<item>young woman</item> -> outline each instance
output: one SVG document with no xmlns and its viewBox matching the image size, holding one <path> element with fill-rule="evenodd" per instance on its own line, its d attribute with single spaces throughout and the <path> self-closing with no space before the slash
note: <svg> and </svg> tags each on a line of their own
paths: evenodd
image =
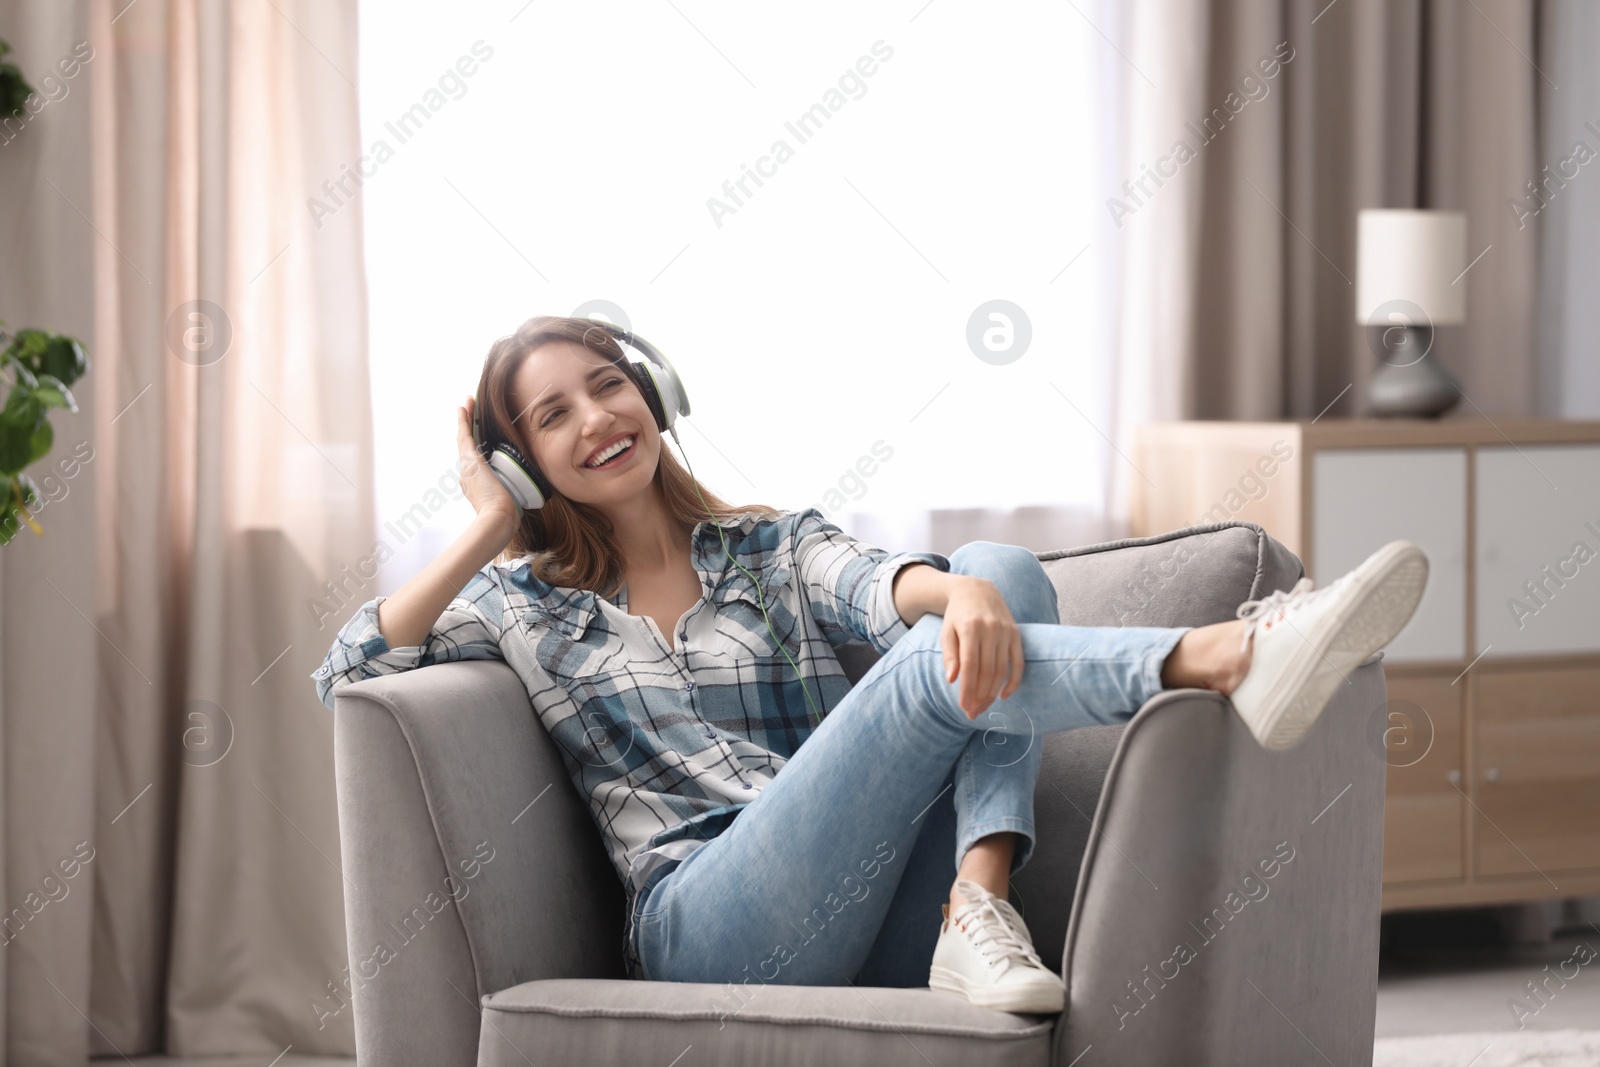
<svg viewBox="0 0 1600 1067">
<path fill-rule="evenodd" d="M 662 443 L 670 416 L 609 331 L 588 320 L 538 316 L 491 347 L 477 393 L 457 413 L 462 485 L 477 518 L 460 538 L 393 595 L 369 601 L 345 624 L 316 677 L 325 704 L 347 682 L 447 660 L 500 657 L 518 673 L 602 833 L 629 900 L 624 950 L 629 975 L 652 980 L 932 986 L 999 1010 L 1054 1013 L 1064 1008 L 1063 980 L 1042 965 L 1007 888 L 1033 850 L 1032 802 L 1043 733 L 1127 720 L 1162 688 L 1199 687 L 1222 692 L 1261 744 L 1286 748 L 1310 728 L 1344 674 L 1392 638 L 1415 610 L 1428 568 L 1417 546 L 1396 541 L 1323 590 L 1308 582 L 1241 606 L 1236 621 L 1190 628 L 1059 626 L 1056 592 L 1031 550 L 976 541 L 950 554 L 885 552 L 851 538 L 816 512 L 733 506 L 699 486 Z M 544 507 L 522 511 L 484 462 L 470 428 L 477 413 L 489 439 L 513 443 L 542 473 L 552 491 Z M 833 650 L 847 641 L 869 642 L 883 657 L 851 688 Z"/>
</svg>

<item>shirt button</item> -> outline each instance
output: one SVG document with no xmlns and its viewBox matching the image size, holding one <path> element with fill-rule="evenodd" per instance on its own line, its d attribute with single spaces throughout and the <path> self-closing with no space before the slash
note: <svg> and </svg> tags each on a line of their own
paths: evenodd
<svg viewBox="0 0 1600 1067">
<path fill-rule="evenodd" d="M 695 688 L 695 684 L 692 680 L 685 682 L 684 687 L 683 687 L 685 691 L 691 691 Z"/>
<path fill-rule="evenodd" d="M 748 781 L 742 782 L 742 787 L 747 790 L 752 788 L 752 784 Z"/>
<path fill-rule="evenodd" d="M 707 733 L 708 738 L 716 738 L 715 730 L 708 728 L 706 733 Z"/>
</svg>

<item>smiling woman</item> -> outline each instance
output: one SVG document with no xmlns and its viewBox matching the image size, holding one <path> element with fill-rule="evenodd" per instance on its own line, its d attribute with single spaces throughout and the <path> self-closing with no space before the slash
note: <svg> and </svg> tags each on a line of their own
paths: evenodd
<svg viewBox="0 0 1600 1067">
<path fill-rule="evenodd" d="M 724 520 L 748 513 L 773 518 L 779 512 L 762 504 L 737 509 L 692 480 L 690 474 L 662 442 L 660 422 L 646 397 L 655 391 L 632 367 L 612 334 L 589 320 L 541 316 L 527 320 L 515 333 L 494 342 L 484 364 L 476 405 L 486 438 L 515 443 L 549 485 L 544 506 L 522 512 L 502 558 L 527 557 L 536 575 L 552 584 L 614 593 L 621 580 L 620 548 L 610 537 L 601 507 L 611 501 L 638 497 L 652 483 L 683 534 L 703 517 Z"/>
</svg>

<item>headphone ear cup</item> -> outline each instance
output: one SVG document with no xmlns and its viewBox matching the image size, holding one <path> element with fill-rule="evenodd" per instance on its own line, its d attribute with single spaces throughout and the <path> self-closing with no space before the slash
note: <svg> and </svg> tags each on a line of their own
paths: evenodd
<svg viewBox="0 0 1600 1067">
<path fill-rule="evenodd" d="M 526 510 L 540 509 L 554 494 L 550 485 L 534 464 L 517 449 L 508 443 L 500 443 L 489 457 L 489 465 L 518 506 Z"/>
<path fill-rule="evenodd" d="M 654 371 L 660 378 L 662 391 L 665 399 L 669 400 L 668 408 L 678 414 L 688 416 L 691 412 L 688 395 L 682 381 L 675 368 L 662 356 L 662 364 L 656 367 Z"/>
<path fill-rule="evenodd" d="M 667 404 L 660 385 L 653 372 L 653 366 L 644 362 L 634 361 L 629 363 L 634 378 L 655 420 L 658 430 L 664 432 L 670 429 L 675 412 L 673 407 Z"/>
</svg>

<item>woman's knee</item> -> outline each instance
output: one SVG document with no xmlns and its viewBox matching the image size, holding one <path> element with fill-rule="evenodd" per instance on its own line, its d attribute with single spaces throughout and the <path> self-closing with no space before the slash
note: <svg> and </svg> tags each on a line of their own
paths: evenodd
<svg viewBox="0 0 1600 1067">
<path fill-rule="evenodd" d="M 981 577 L 993 582 L 1006 600 L 1017 622 L 1059 623 L 1056 590 L 1035 554 L 1025 547 L 984 541 L 974 541 L 963 545 L 949 555 L 952 573 Z"/>
</svg>

